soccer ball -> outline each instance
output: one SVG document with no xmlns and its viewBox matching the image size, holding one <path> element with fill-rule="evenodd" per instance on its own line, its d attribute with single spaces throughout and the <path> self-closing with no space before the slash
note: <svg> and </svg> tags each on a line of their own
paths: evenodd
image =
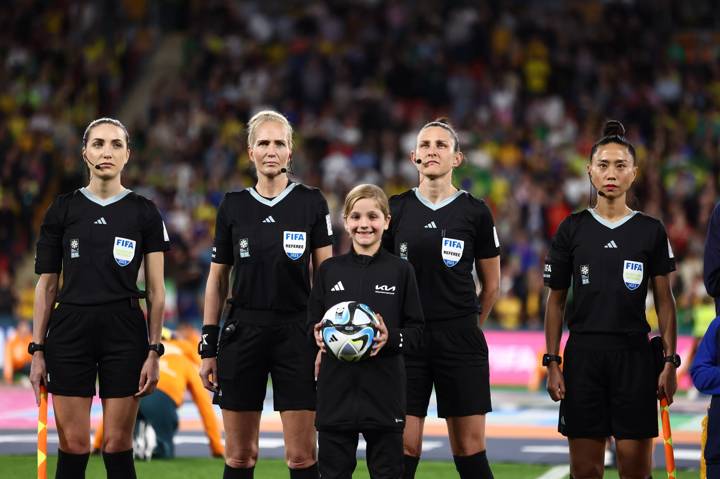
<svg viewBox="0 0 720 479">
<path fill-rule="evenodd" d="M 337 304 L 328 309 L 322 319 L 322 338 L 328 352 L 339 360 L 347 362 L 355 362 L 366 358 L 370 355 L 373 339 L 377 336 L 379 321 L 374 312 L 365 304 L 354 301 L 345 301 Z"/>
</svg>

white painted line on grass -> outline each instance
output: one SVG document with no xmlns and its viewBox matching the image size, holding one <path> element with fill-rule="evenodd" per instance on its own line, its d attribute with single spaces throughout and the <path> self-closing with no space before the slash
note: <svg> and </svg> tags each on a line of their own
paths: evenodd
<svg viewBox="0 0 720 479">
<path fill-rule="evenodd" d="M 570 465 L 560 465 L 551 468 L 542 475 L 537 478 L 540 479 L 562 479 L 570 475 Z"/>
<path fill-rule="evenodd" d="M 528 446 L 523 446 L 520 452 L 526 453 L 549 454 L 569 454 L 569 447 L 561 445 L 532 445 Z"/>
</svg>

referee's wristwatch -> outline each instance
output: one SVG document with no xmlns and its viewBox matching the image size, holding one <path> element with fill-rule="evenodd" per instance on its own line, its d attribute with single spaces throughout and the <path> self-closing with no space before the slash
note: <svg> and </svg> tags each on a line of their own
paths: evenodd
<svg viewBox="0 0 720 479">
<path fill-rule="evenodd" d="M 35 352 L 40 351 L 44 352 L 45 350 L 45 346 L 46 345 L 33 342 L 30 342 L 28 346 L 28 354 L 33 355 L 34 355 Z"/>
<path fill-rule="evenodd" d="M 153 351 L 158 355 L 156 356 L 160 357 L 164 354 L 165 350 L 164 345 L 161 343 L 157 343 L 155 344 L 151 344 L 147 347 L 149 351 Z"/>
<path fill-rule="evenodd" d="M 676 368 L 680 367 L 681 363 L 681 359 L 679 355 L 677 354 L 673 354 L 664 357 L 664 362 L 667 363 L 671 363 Z"/>
<path fill-rule="evenodd" d="M 542 358 L 542 366 L 547 367 L 552 362 L 556 362 L 558 366 L 562 363 L 562 357 L 558 355 L 548 354 L 544 354 Z"/>
</svg>

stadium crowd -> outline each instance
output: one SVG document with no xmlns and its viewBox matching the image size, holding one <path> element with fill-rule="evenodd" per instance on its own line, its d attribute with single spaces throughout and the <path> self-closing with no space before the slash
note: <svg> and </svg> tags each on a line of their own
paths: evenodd
<svg viewBox="0 0 720 479">
<path fill-rule="evenodd" d="M 541 328 L 543 308 L 541 262 L 559 222 L 570 212 L 587 206 L 591 196 L 585 167 L 590 149 L 606 118 L 622 119 L 637 150 L 642 172 L 634 188 L 636 207 L 664 220 L 679 266 L 674 282 L 682 332 L 691 329 L 694 308 L 703 307 L 702 250 L 707 222 L 717 196 L 720 150 L 720 18 L 712 0 L 689 2 L 612 2 L 487 2 L 391 1 L 309 2 L 305 3 L 206 1 L 45 2 L 16 0 L 0 19 L 0 321 L 30 316 L 34 279 L 31 268 L 38 223 L 53 195 L 81 186 L 85 180 L 78 139 L 83 128 L 93 117 L 118 115 L 134 87 L 142 83 L 157 45 L 170 35 L 182 36 L 182 65 L 157 84 L 138 121 L 130 124 L 132 156 L 125 175 L 127 186 L 154 200 L 164 215 L 173 245 L 166 262 L 168 320 L 199 324 L 216 210 L 223 192 L 252 185 L 254 175 L 246 153 L 245 122 L 257 110 L 270 106 L 286 114 L 297 131 L 292 173 L 307 184 L 320 186 L 328 199 L 338 232 L 342 197 L 357 183 L 376 183 L 392 195 L 418 183 L 416 170 L 408 159 L 419 126 L 438 116 L 447 116 L 459 130 L 466 161 L 456 172 L 456 184 L 489 202 L 502 244 L 502 292 L 489 323 L 502 328 Z M 346 237 L 335 247 L 346 251 Z"/>
</svg>

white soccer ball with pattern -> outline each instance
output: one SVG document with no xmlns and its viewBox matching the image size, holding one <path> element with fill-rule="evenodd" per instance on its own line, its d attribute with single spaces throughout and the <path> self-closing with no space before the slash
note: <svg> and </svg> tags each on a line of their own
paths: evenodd
<svg viewBox="0 0 720 479">
<path fill-rule="evenodd" d="M 370 354 L 373 341 L 378 332 L 379 321 L 370 307 L 363 303 L 352 301 L 345 301 L 337 304 L 328 309 L 322 319 L 322 338 L 328 353 L 341 361 L 354 362 L 367 358 Z"/>
</svg>

